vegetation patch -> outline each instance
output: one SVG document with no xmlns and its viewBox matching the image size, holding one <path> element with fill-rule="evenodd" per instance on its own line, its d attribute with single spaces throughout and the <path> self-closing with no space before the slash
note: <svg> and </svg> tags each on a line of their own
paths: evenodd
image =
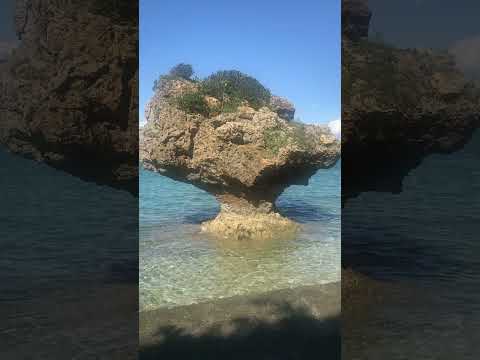
<svg viewBox="0 0 480 360">
<path fill-rule="evenodd" d="M 170 80 L 180 80 L 197 81 L 193 78 L 194 72 L 192 65 L 188 64 L 180 63 L 175 66 L 170 70 L 168 74 L 164 74 L 159 77 L 159 79 L 154 80 L 154 84 L 152 89 L 154 92 L 158 90 L 162 83 L 162 82 Z"/>
<path fill-rule="evenodd" d="M 265 130 L 263 136 L 264 134 L 264 139 L 265 147 L 271 154 L 276 155 L 278 154 L 279 150 L 287 145 L 291 142 L 291 138 L 289 134 L 284 130 L 277 127 L 278 128 L 270 128 Z"/>
<path fill-rule="evenodd" d="M 347 106 L 352 105 L 370 107 L 397 109 L 401 111 L 407 108 L 415 108 L 424 98 L 429 101 L 440 96 L 437 87 L 433 86 L 432 78 L 437 74 L 447 78 L 457 78 L 454 57 L 447 51 L 422 49 L 399 49 L 378 41 L 364 40 L 358 42 L 350 43 L 342 48 L 342 105 Z"/>
<path fill-rule="evenodd" d="M 265 147 L 272 155 L 277 155 L 280 149 L 290 144 L 293 145 L 297 145 L 301 149 L 306 151 L 311 149 L 311 144 L 308 139 L 305 129 L 304 124 L 297 122 L 292 123 L 293 128 L 285 128 L 277 127 L 266 129 L 264 132 L 264 139 Z"/>
<path fill-rule="evenodd" d="M 192 65 L 188 64 L 180 63 L 172 68 L 169 73 L 169 77 L 170 76 L 174 78 L 179 78 L 187 80 L 191 80 L 192 77 L 194 73 Z"/>
<path fill-rule="evenodd" d="M 308 139 L 305 129 L 305 125 L 302 123 L 296 122 L 292 122 L 293 128 L 292 139 L 294 143 L 302 149 L 305 150 L 311 150 L 311 143 Z"/>
<path fill-rule="evenodd" d="M 352 49 L 346 48 L 342 54 L 344 58 L 342 62 L 342 100 L 345 104 L 350 103 L 351 99 L 359 92 L 371 92 L 371 98 L 383 102 L 388 102 L 388 98 L 392 98 L 392 91 L 397 88 L 397 83 L 396 72 L 398 59 L 396 57 L 394 49 L 385 44 L 365 40 L 350 45 Z M 359 62 L 358 56 L 365 60 Z"/>
<path fill-rule="evenodd" d="M 196 82 L 198 85 L 198 91 L 187 93 L 180 96 L 175 100 L 175 104 L 180 109 L 190 113 L 200 114 L 204 116 L 210 116 L 222 113 L 228 113 L 235 112 L 242 103 L 246 102 L 252 107 L 257 110 L 263 106 L 268 106 L 270 102 L 271 94 L 269 90 L 262 85 L 259 81 L 252 77 L 235 70 L 219 71 L 202 80 L 194 77 L 194 71 L 191 65 L 181 63 L 172 68 L 168 74 L 161 75 L 158 80 L 154 80 L 153 91 L 157 91 L 161 86 L 164 81 L 179 79 Z M 214 97 L 219 101 L 219 105 L 211 108 L 205 100 L 206 96 Z"/>
<path fill-rule="evenodd" d="M 199 114 L 206 117 L 210 116 L 211 110 L 206 101 L 203 94 L 197 91 L 193 91 L 191 92 L 187 92 L 178 97 L 173 100 L 174 104 L 177 108 L 190 114 Z"/>
<path fill-rule="evenodd" d="M 226 99 L 225 101 L 221 102 L 220 106 L 218 108 L 218 112 L 221 113 L 230 113 L 235 112 L 242 103 L 240 99 L 236 98 L 232 98 L 234 99 Z"/>
<path fill-rule="evenodd" d="M 239 104 L 243 101 L 247 101 L 253 108 L 257 109 L 268 104 L 271 97 L 270 91 L 262 85 L 259 81 L 252 77 L 235 70 L 231 70 L 227 71 L 220 71 L 211 75 L 201 82 L 201 87 L 204 93 L 219 99 L 222 103 L 229 102 L 232 104 Z"/>
</svg>

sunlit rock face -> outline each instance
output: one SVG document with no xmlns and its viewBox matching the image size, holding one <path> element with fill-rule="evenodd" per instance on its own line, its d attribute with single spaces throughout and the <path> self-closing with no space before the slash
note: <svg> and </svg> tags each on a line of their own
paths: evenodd
<svg viewBox="0 0 480 360">
<path fill-rule="evenodd" d="M 171 80 L 163 83 L 146 108 L 147 123 L 141 131 L 140 140 L 140 160 L 145 168 L 153 170 L 174 179 L 192 184 L 216 196 L 221 205 L 221 211 L 215 220 L 202 224 L 204 230 L 230 238 L 268 238 L 295 231 L 298 227 L 294 222 L 281 216 L 276 212 L 275 201 L 285 188 L 293 184 L 307 184 L 310 177 L 319 169 L 333 167 L 340 155 L 340 143 L 327 127 L 302 124 L 290 121 L 294 111 L 293 105 L 283 99 L 273 98 L 276 103 L 255 110 L 245 102 L 234 111 L 210 117 L 187 113 L 177 108 L 171 100 L 187 91 L 195 91 L 196 84 L 186 80 Z"/>
<path fill-rule="evenodd" d="M 46 163 L 86 179 L 136 192 L 138 188 L 138 29 L 137 18 L 131 16 L 138 8 L 138 2 L 117 2 L 115 6 L 96 0 L 71 0 L 67 1 L 49 0 L 17 0 L 16 5 L 15 23 L 19 44 L 0 67 L 0 142 L 11 151 Z"/>
<path fill-rule="evenodd" d="M 402 180 L 411 170 L 419 165 L 424 157 L 433 153 L 452 152 L 462 147 L 470 139 L 473 132 L 480 124 L 480 91 L 474 84 L 466 80 L 463 73 L 458 69 L 452 56 L 446 52 L 418 49 L 402 49 L 377 41 L 367 39 L 370 14 L 365 1 L 344 0 L 342 11 L 342 202 L 365 191 L 376 191 L 399 192 L 402 188 Z"/>
</svg>

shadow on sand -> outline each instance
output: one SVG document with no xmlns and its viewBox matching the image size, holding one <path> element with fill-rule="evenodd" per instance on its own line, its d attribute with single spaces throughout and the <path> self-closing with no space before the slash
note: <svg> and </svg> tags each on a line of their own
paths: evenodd
<svg viewBox="0 0 480 360">
<path fill-rule="evenodd" d="M 294 307 L 287 303 L 275 305 L 275 313 L 278 319 L 256 319 L 252 317 L 237 318 L 226 322 L 217 323 L 204 328 L 200 325 L 198 329 L 191 329 L 174 326 L 168 326 L 160 327 L 154 335 L 155 341 L 140 345 L 140 359 L 173 359 L 180 360 L 193 359 L 197 360 L 226 359 L 270 360 L 321 359 L 335 360 L 340 358 L 341 341 L 339 316 L 328 317 L 320 319 L 315 318 L 306 307 Z"/>
</svg>

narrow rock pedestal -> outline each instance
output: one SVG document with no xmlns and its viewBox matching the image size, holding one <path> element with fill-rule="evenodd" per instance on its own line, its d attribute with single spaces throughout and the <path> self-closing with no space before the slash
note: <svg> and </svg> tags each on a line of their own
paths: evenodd
<svg viewBox="0 0 480 360">
<path fill-rule="evenodd" d="M 221 205 L 221 210 L 217 217 L 212 220 L 202 223 L 201 230 L 222 238 L 232 240 L 267 240 L 283 238 L 292 238 L 299 231 L 300 227 L 296 222 L 284 217 L 277 212 L 273 201 L 263 200 L 250 201 L 230 195 L 216 196 Z"/>
</svg>

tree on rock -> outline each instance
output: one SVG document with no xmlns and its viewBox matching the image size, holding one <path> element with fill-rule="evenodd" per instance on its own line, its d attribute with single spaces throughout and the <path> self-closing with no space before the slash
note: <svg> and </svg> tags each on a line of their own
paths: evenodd
<svg viewBox="0 0 480 360">
<path fill-rule="evenodd" d="M 219 71 L 211 75 L 204 80 L 202 85 L 203 91 L 207 94 L 216 98 L 222 101 L 222 103 L 228 101 L 236 104 L 242 101 L 246 101 L 253 107 L 257 109 L 269 103 L 271 95 L 270 91 L 261 84 L 258 80 L 239 71 L 233 70 L 226 71 Z"/>
<path fill-rule="evenodd" d="M 170 77 L 175 78 L 179 78 L 187 80 L 191 80 L 192 76 L 193 76 L 194 72 L 192 65 L 188 64 L 180 63 L 175 66 L 171 69 L 169 73 Z"/>
<path fill-rule="evenodd" d="M 183 63 L 180 63 L 171 68 L 168 74 L 164 75 L 161 75 L 159 79 L 154 80 L 154 84 L 152 90 L 155 91 L 161 86 L 162 81 L 168 80 L 181 79 L 189 81 L 192 81 L 192 77 L 194 72 L 192 65 Z"/>
</svg>

